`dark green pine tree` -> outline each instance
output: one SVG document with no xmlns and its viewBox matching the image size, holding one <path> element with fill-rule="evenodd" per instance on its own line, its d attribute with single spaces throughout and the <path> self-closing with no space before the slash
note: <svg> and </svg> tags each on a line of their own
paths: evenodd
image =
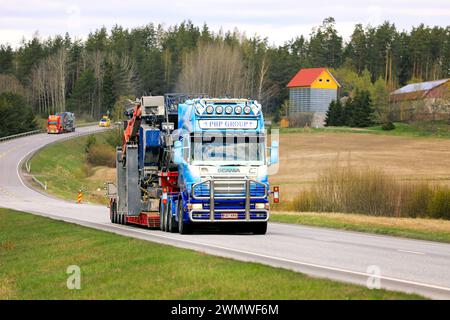
<svg viewBox="0 0 450 320">
<path fill-rule="evenodd" d="M 355 103 L 354 101 L 350 96 L 346 102 L 345 101 L 345 106 L 343 107 L 342 118 L 343 125 L 353 127 L 351 126 L 355 126 L 353 121 L 355 112 Z"/>
<path fill-rule="evenodd" d="M 325 126 L 335 126 L 336 124 L 336 103 L 333 99 L 330 104 L 327 113 L 326 112 Z"/>
<path fill-rule="evenodd" d="M 115 92 L 114 88 L 113 73 L 112 66 L 110 63 L 106 63 L 105 66 L 105 71 L 103 81 L 102 93 L 103 101 L 102 112 L 105 113 L 108 111 L 111 112 L 115 103 L 117 98 Z"/>
<path fill-rule="evenodd" d="M 330 104 L 330 106 L 327 112 L 325 122 L 327 127 L 328 126 L 341 126 L 345 125 L 344 112 L 344 110 L 341 101 L 338 99 L 337 101 L 333 100 Z"/>
<path fill-rule="evenodd" d="M 6 92 L 0 95 L 0 114 L 2 115 L 0 118 L 0 137 L 11 135 L 34 130 L 37 129 L 37 124 L 33 113 L 31 107 L 29 107 L 24 97 L 20 95 L 9 92 Z"/>
<path fill-rule="evenodd" d="M 345 125 L 345 121 L 344 108 L 339 98 L 335 103 L 335 107 L 336 119 L 335 126 L 343 126 Z"/>
<path fill-rule="evenodd" d="M 68 110 L 78 113 L 82 113 L 89 116 L 94 117 L 94 115 L 95 82 L 96 82 L 93 71 L 90 69 L 86 69 L 80 76 L 75 84 L 71 95 L 68 101 Z"/>
<path fill-rule="evenodd" d="M 353 101 L 353 110 L 351 122 L 351 126 L 360 127 L 367 127 L 373 124 L 372 122 L 374 109 L 373 111 L 372 102 L 370 97 L 370 93 L 366 90 L 362 90 L 357 92 Z"/>
</svg>

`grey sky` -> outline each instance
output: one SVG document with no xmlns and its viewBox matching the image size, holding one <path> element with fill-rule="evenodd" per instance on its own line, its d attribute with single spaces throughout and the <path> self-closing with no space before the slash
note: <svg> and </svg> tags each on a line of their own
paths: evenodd
<svg viewBox="0 0 450 320">
<path fill-rule="evenodd" d="M 127 28 L 144 25 L 151 22 L 163 23 L 167 26 L 189 19 L 199 26 L 206 22 L 213 31 L 218 31 L 221 27 L 225 30 L 237 28 L 250 36 L 256 34 L 269 38 L 270 43 L 280 44 L 298 35 L 309 35 L 312 27 L 320 25 L 325 17 L 331 16 L 335 18 L 338 31 L 348 40 L 355 23 L 377 25 L 387 20 L 395 23 L 398 28 L 408 30 L 422 22 L 428 25 L 448 26 L 450 19 L 450 0 L 435 0 L 431 1 L 415 0 L 391 0 L 369 1 L 346 0 L 332 1 L 321 0 L 317 1 L 281 0 L 277 1 L 259 0 L 238 0 L 216 1 L 209 0 L 171 1 L 111 0 L 107 1 L 83 0 L 66 1 L 52 0 L 26 0 L 22 1 L 0 0 L 0 44 L 8 43 L 16 47 L 23 37 L 30 39 L 36 30 L 42 38 L 68 32 L 73 36 L 84 38 L 92 31 L 104 25 L 108 29 L 116 23 Z"/>
</svg>

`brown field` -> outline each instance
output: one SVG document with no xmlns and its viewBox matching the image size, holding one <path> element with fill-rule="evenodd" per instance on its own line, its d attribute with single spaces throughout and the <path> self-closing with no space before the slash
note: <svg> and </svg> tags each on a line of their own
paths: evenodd
<svg viewBox="0 0 450 320">
<path fill-rule="evenodd" d="M 280 135 L 280 164 L 278 173 L 270 177 L 271 184 L 280 185 L 282 200 L 291 200 L 300 190 L 308 188 L 322 170 L 337 165 L 349 165 L 357 167 L 374 167 L 379 168 L 402 181 L 408 182 L 421 181 L 427 181 L 450 185 L 450 139 L 418 138 L 364 134 L 338 133 L 291 133 Z"/>
</svg>

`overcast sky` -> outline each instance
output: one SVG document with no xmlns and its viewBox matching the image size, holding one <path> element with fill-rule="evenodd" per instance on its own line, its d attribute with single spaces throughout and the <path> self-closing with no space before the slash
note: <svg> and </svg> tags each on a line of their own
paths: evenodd
<svg viewBox="0 0 450 320">
<path fill-rule="evenodd" d="M 232 30 L 236 27 L 250 36 L 257 34 L 263 37 L 268 37 L 271 44 L 280 44 L 298 35 L 309 35 L 312 27 L 320 25 L 324 17 L 333 16 L 336 20 L 336 27 L 344 39 L 348 39 L 355 23 L 377 25 L 386 20 L 395 23 L 398 28 L 408 30 L 422 22 L 428 25 L 448 26 L 450 19 L 450 0 L 381 0 L 377 1 L 351 0 L 319 1 L 287 0 L 270 1 L 266 0 L 230 0 L 224 1 L 202 0 L 178 0 L 172 1 L 146 0 L 110 0 L 106 1 L 86 0 L 63 1 L 55 0 L 0 0 L 0 44 L 8 43 L 15 47 L 19 44 L 22 38 L 30 39 L 37 30 L 42 38 L 68 32 L 72 35 L 85 39 L 89 32 L 103 26 L 111 28 L 115 23 L 127 28 L 145 25 L 151 22 L 164 24 L 168 26 L 189 19 L 197 25 L 202 25 L 205 21 L 213 31 L 218 31 L 221 27 L 225 30 Z"/>
</svg>

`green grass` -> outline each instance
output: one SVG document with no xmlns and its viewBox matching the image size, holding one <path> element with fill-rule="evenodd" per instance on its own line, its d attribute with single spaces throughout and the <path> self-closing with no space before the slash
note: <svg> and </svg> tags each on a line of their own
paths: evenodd
<svg viewBox="0 0 450 320">
<path fill-rule="evenodd" d="M 285 134 L 294 133 L 349 133 L 372 134 L 386 135 L 399 136 L 420 137 L 450 138 L 450 125 L 444 121 L 437 121 L 434 125 L 429 122 L 425 123 L 420 126 L 412 125 L 404 123 L 395 123 L 396 129 L 388 131 L 382 130 L 381 126 L 374 126 L 366 128 L 336 127 L 314 128 L 281 128 L 279 133 L 287 133 Z"/>
<path fill-rule="evenodd" d="M 419 299 L 419 296 L 381 290 L 370 290 L 361 286 L 352 285 L 328 280 L 316 279 L 294 272 L 253 263 L 246 263 L 130 238 L 32 215 L 4 209 L 0 209 L 0 299 L 213 299 Z M 66 286 L 67 277 L 66 270 L 69 265 L 78 265 L 81 269 L 81 290 L 68 290 Z"/>
<path fill-rule="evenodd" d="M 368 222 L 366 216 L 353 214 L 351 216 L 358 216 L 358 219 L 345 219 L 349 214 L 315 214 L 310 213 L 288 214 L 277 213 L 271 215 L 270 221 L 285 223 L 321 227 L 344 230 L 370 233 L 386 235 L 423 240 L 443 242 L 450 243 L 450 231 L 442 230 L 438 228 L 421 227 L 419 221 L 417 222 L 418 226 L 406 227 L 401 225 L 402 218 L 398 218 L 400 223 L 389 225 L 385 223 L 378 223 L 376 219 L 384 219 L 379 217 L 371 217 L 372 219 Z M 430 222 L 435 222 L 438 226 L 441 220 L 430 220 Z"/>
<path fill-rule="evenodd" d="M 63 199 L 75 201 L 79 189 L 83 190 L 85 201 L 101 203 L 106 203 L 106 198 L 99 195 L 98 189 L 103 190 L 105 181 L 95 181 L 89 178 L 93 172 L 91 166 L 87 165 L 86 160 L 85 146 L 88 136 L 81 137 L 49 145 L 34 155 L 31 160 L 31 173 L 37 177 L 42 183 L 47 182 L 48 188 L 47 192 Z M 96 139 L 99 143 L 105 143 L 106 133 L 100 133 L 95 135 Z"/>
</svg>

